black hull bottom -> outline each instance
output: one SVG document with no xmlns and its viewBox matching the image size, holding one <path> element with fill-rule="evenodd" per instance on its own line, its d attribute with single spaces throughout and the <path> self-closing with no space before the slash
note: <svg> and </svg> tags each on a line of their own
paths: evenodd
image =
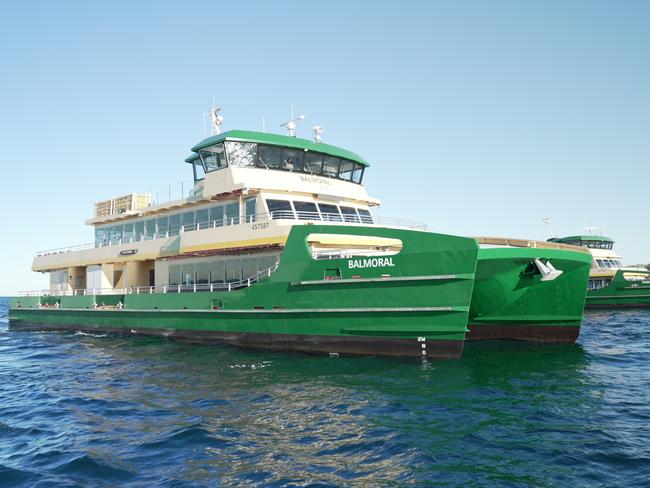
<svg viewBox="0 0 650 488">
<path fill-rule="evenodd" d="M 466 340 L 491 340 L 500 339 L 544 343 L 573 343 L 577 340 L 580 330 L 580 326 L 533 325 L 519 324 L 515 325 L 509 324 L 492 324 L 488 325 L 482 324 L 468 324 L 469 332 L 466 336 Z"/>
<path fill-rule="evenodd" d="M 458 359 L 462 354 L 464 341 L 456 340 L 427 340 L 422 342 L 415 338 L 411 339 L 367 336 L 331 336 L 257 333 L 236 333 L 216 331 L 139 328 L 82 326 L 71 324 L 46 324 L 26 322 L 22 321 L 10 321 L 10 328 L 17 330 L 79 331 L 90 333 L 109 333 L 135 335 L 158 336 L 190 343 L 203 344 L 225 344 L 248 350 L 260 350 L 353 356 L 419 357 L 429 359 Z"/>
</svg>

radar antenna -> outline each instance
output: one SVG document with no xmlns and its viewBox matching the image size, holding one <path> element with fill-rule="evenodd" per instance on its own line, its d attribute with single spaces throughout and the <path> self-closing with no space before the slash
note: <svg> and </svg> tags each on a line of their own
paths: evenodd
<svg viewBox="0 0 650 488">
<path fill-rule="evenodd" d="M 280 125 L 280 127 L 286 127 L 288 134 L 288 136 L 292 137 L 296 137 L 296 122 L 306 119 L 304 115 L 299 115 L 298 117 L 294 117 L 293 104 L 291 110 L 291 119 L 288 121 Z"/>
<path fill-rule="evenodd" d="M 223 117 L 219 113 L 221 110 L 221 108 L 215 106 L 210 112 L 212 123 L 212 131 L 213 135 L 221 134 L 221 126 L 223 122 Z"/>
<path fill-rule="evenodd" d="M 585 226 L 584 228 L 590 236 L 591 235 L 599 235 L 595 232 L 600 229 L 596 226 Z M 601 234 L 602 236 L 602 231 Z"/>
<path fill-rule="evenodd" d="M 557 237 L 557 235 L 553 230 L 551 225 L 551 221 L 550 217 L 544 217 L 546 218 L 542 218 L 542 220 L 546 227 L 547 231 L 552 239 Z"/>
<path fill-rule="evenodd" d="M 319 143 L 322 141 L 322 135 L 324 131 L 325 130 L 323 126 L 315 126 L 313 127 L 314 137 L 314 142 Z"/>
</svg>

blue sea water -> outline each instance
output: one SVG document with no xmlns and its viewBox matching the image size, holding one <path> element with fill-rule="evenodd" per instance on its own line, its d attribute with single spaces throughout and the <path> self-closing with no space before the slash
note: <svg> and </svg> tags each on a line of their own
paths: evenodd
<svg viewBox="0 0 650 488">
<path fill-rule="evenodd" d="M 0 485 L 35 487 L 58 486 L 430 486 L 597 487 L 650 485 L 650 310 L 587 313 L 577 345 L 537 346 L 509 342 L 468 343 L 462 360 L 429 362 L 407 359 L 318 357 L 295 354 L 245 352 L 229 347 L 188 345 L 157 338 L 14 331 L 7 328 L 7 299 L 0 299 Z"/>
</svg>

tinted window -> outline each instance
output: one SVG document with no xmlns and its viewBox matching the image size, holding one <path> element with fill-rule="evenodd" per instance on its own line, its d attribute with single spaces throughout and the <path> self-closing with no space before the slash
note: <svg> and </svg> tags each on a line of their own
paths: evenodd
<svg viewBox="0 0 650 488">
<path fill-rule="evenodd" d="M 245 201 L 246 222 L 253 222 L 255 221 L 256 211 L 256 198 L 250 198 Z"/>
<path fill-rule="evenodd" d="M 338 158 L 326 155 L 324 156 L 323 171 L 323 175 L 328 177 L 337 178 L 338 176 L 340 161 Z"/>
<path fill-rule="evenodd" d="M 195 214 L 196 218 L 196 224 L 198 228 L 203 229 L 209 227 L 209 209 L 200 209 L 202 210 L 197 210 Z"/>
<path fill-rule="evenodd" d="M 320 174 L 322 169 L 322 165 L 323 155 L 319 153 L 308 152 L 305 153 L 303 170 L 307 173 L 316 174 Z"/>
<path fill-rule="evenodd" d="M 266 200 L 267 206 L 270 213 L 272 219 L 294 219 L 293 211 L 290 201 L 278 200 Z"/>
<path fill-rule="evenodd" d="M 206 172 L 210 172 L 216 170 L 224 168 L 227 166 L 225 158 L 224 148 L 222 143 L 200 150 L 199 153 Z"/>
<path fill-rule="evenodd" d="M 218 206 L 210 208 L 210 217 L 211 225 L 218 227 L 224 225 L 224 206 Z"/>
<path fill-rule="evenodd" d="M 340 209 L 343 216 L 345 222 L 356 222 L 356 223 L 360 222 L 360 220 L 355 209 L 354 208 L 341 206 Z"/>
<path fill-rule="evenodd" d="M 172 235 L 178 235 L 180 231 L 181 223 L 181 215 L 179 214 L 169 215 L 169 234 Z"/>
<path fill-rule="evenodd" d="M 145 231 L 146 235 L 149 239 L 153 238 L 153 237 L 155 233 L 156 221 L 155 219 L 150 219 L 145 221 Z"/>
<path fill-rule="evenodd" d="M 143 239 L 144 231 L 144 221 L 139 221 L 134 224 L 135 229 L 134 233 L 135 235 L 135 240 L 140 241 Z"/>
<path fill-rule="evenodd" d="M 311 202 L 301 202 L 295 201 L 293 202 L 296 213 L 298 219 L 303 220 L 320 220 L 317 208 L 315 203 Z"/>
<path fill-rule="evenodd" d="M 358 213 L 360 217 L 362 223 L 369 224 L 373 224 L 373 220 L 371 215 L 369 211 L 365 209 L 358 209 Z"/>
<path fill-rule="evenodd" d="M 239 202 L 235 203 L 230 203 L 225 206 L 225 211 L 226 225 L 234 225 L 239 223 Z"/>
<path fill-rule="evenodd" d="M 302 171 L 303 167 L 303 163 L 304 151 L 293 149 L 285 148 L 283 149 L 282 164 L 282 169 L 290 171 Z"/>
<path fill-rule="evenodd" d="M 205 172 L 202 164 L 200 160 L 197 160 L 197 161 L 193 163 L 194 179 L 195 182 L 204 179 L 205 176 Z"/>
<path fill-rule="evenodd" d="M 267 169 L 278 169 L 281 167 L 282 155 L 282 148 L 280 147 L 259 145 L 257 155 L 257 165 Z"/>
<path fill-rule="evenodd" d="M 166 216 L 162 217 L 158 217 L 157 222 L 158 232 L 161 237 L 165 237 L 167 235 L 168 229 L 168 218 L 169 217 Z"/>
<path fill-rule="evenodd" d="M 183 230 L 186 231 L 190 231 L 194 230 L 195 226 L 194 217 L 194 212 L 187 212 L 182 214 L 182 220 L 181 225 L 183 226 Z"/>
<path fill-rule="evenodd" d="M 354 172 L 352 176 L 352 181 L 358 184 L 360 184 L 362 180 L 364 171 L 364 166 L 358 163 L 355 163 L 355 168 Z"/>
<path fill-rule="evenodd" d="M 338 210 L 338 207 L 334 205 L 326 204 L 319 203 L 318 205 L 322 216 L 322 219 L 328 221 L 342 221 L 341 217 Z"/>
<path fill-rule="evenodd" d="M 352 180 L 353 173 L 355 169 L 355 163 L 349 160 L 341 159 L 341 164 L 340 169 L 339 178 L 348 181 Z"/>
<path fill-rule="evenodd" d="M 133 242 L 133 223 L 127 223 L 129 224 L 124 224 L 123 229 L 123 242 Z"/>
</svg>

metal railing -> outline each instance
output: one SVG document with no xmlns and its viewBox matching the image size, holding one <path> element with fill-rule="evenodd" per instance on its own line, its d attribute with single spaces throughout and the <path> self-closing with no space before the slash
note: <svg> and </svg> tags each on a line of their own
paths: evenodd
<svg viewBox="0 0 650 488">
<path fill-rule="evenodd" d="M 179 284 L 158 286 L 144 286 L 120 288 L 103 288 L 64 290 L 55 291 L 47 290 L 34 290 L 18 292 L 18 296 L 25 297 L 40 297 L 51 296 L 55 297 L 68 296 L 90 296 L 113 295 L 143 294 L 164 293 L 198 292 L 231 291 L 248 287 L 264 278 L 270 277 L 279 267 L 279 261 L 270 267 L 244 279 L 226 282 L 206 283 Z"/>
<path fill-rule="evenodd" d="M 406 219 L 381 217 L 374 218 L 370 216 L 352 214 L 316 212 L 285 210 L 276 210 L 257 214 L 204 221 L 195 223 L 189 226 L 183 225 L 177 228 L 173 227 L 163 232 L 155 232 L 149 235 L 145 234 L 138 236 L 133 235 L 116 239 L 108 239 L 107 241 L 90 243 L 39 251 L 35 254 L 39 257 L 44 256 L 111 246 L 140 242 L 157 239 L 173 237 L 189 231 L 193 231 L 259 222 L 267 222 L 271 220 L 290 220 L 347 223 L 361 225 L 382 225 L 412 229 L 427 230 L 426 224 L 421 223 Z"/>
</svg>

